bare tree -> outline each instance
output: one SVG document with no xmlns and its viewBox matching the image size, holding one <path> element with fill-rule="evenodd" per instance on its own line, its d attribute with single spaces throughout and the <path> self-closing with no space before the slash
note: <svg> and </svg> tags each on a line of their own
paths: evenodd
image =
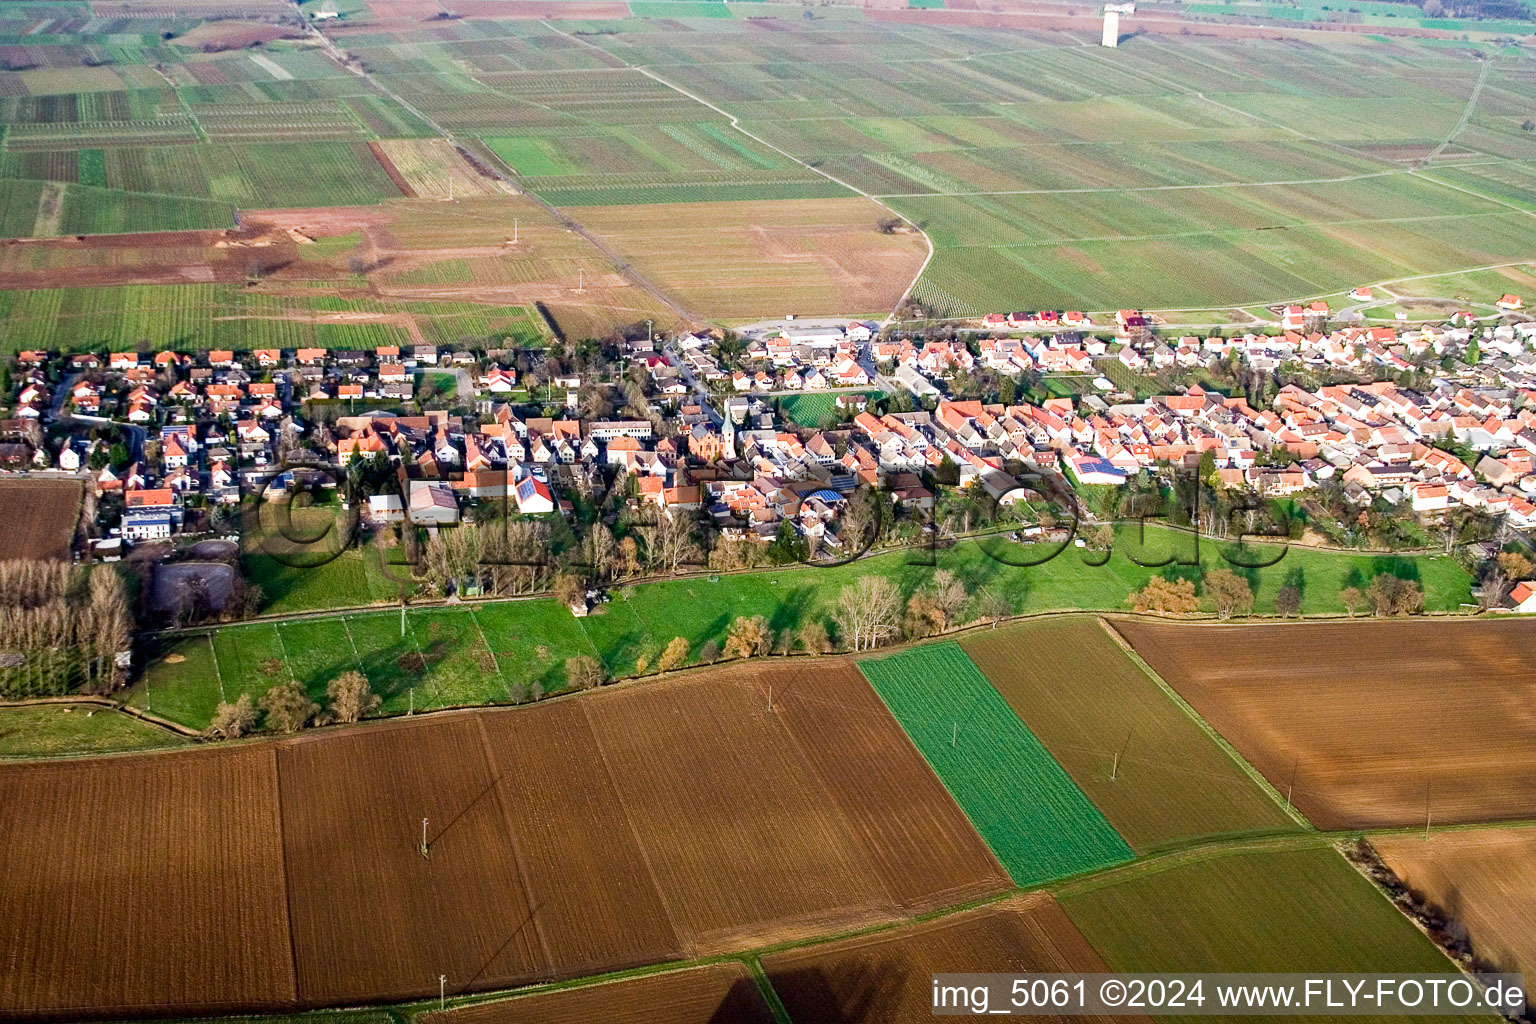
<svg viewBox="0 0 1536 1024">
<path fill-rule="evenodd" d="M 935 572 L 928 590 L 935 608 L 942 616 L 941 628 L 950 628 L 956 624 L 968 601 L 966 589 L 964 585 L 951 570 L 940 569 Z"/>
<path fill-rule="evenodd" d="M 360 672 L 355 670 L 346 672 L 327 683 L 327 694 L 331 712 L 337 722 L 354 723 L 378 708 L 382 702 L 380 697 L 373 692 L 367 678 Z"/>
<path fill-rule="evenodd" d="M 773 636 L 765 617 L 759 615 L 751 617 L 738 616 L 730 627 L 724 647 L 724 655 L 728 658 L 749 658 L 768 654 L 772 646 Z"/>
<path fill-rule="evenodd" d="M 976 613 L 979 618 L 989 620 L 994 630 L 1000 620 L 1009 617 L 1013 612 L 1012 604 L 1005 595 L 993 588 L 985 588 L 978 594 L 976 602 Z"/>
<path fill-rule="evenodd" d="M 553 587 L 553 595 L 556 601 L 566 606 L 573 608 L 579 604 L 584 605 L 586 600 L 586 585 L 580 576 L 570 573 L 562 573 L 555 576 Z"/>
<path fill-rule="evenodd" d="M 256 708 L 249 693 L 243 693 L 233 702 L 220 702 L 208 727 L 205 731 L 205 736 L 214 739 L 235 739 L 248 733 L 254 729 L 256 721 Z"/>
<path fill-rule="evenodd" d="M 1133 592 L 1127 600 L 1137 612 L 1163 614 L 1182 614 L 1198 611 L 1199 603 L 1192 580 L 1170 580 L 1161 576 L 1152 576 L 1141 591 Z"/>
<path fill-rule="evenodd" d="M 683 666 L 688 658 L 689 644 L 686 638 L 679 636 L 670 641 L 659 657 L 656 667 L 659 672 L 665 672 L 672 671 Z"/>
<path fill-rule="evenodd" d="M 606 579 L 613 570 L 617 547 L 612 531 L 603 523 L 595 523 L 588 531 L 584 539 L 584 554 L 594 576 L 598 580 Z"/>
<path fill-rule="evenodd" d="M 1225 620 L 1237 615 L 1248 615 L 1254 606 L 1254 594 L 1248 581 L 1229 569 L 1221 568 L 1206 574 L 1204 578 L 1205 591 L 1212 596 L 1219 618 Z"/>
<path fill-rule="evenodd" d="M 1345 607 L 1348 615 L 1352 618 L 1362 609 L 1368 605 L 1369 601 L 1368 597 L 1360 588 L 1353 586 L 1343 588 L 1340 592 L 1339 599 Z"/>
<path fill-rule="evenodd" d="M 1373 578 L 1367 593 L 1375 612 L 1379 616 L 1390 616 L 1414 614 L 1423 609 L 1423 592 L 1416 581 L 1406 580 L 1389 573 L 1382 573 Z"/>
<path fill-rule="evenodd" d="M 1293 585 L 1285 585 L 1279 588 L 1274 599 L 1275 611 L 1283 617 L 1289 617 L 1299 614 L 1301 606 L 1301 594 L 1299 588 Z"/>
<path fill-rule="evenodd" d="M 823 654 L 828 652 L 831 648 L 826 628 L 819 620 L 811 619 L 802 624 L 798 632 L 797 640 L 800 647 L 806 652 L 812 654 Z"/>
<path fill-rule="evenodd" d="M 577 655 L 566 660 L 565 667 L 568 684 L 575 688 L 585 690 L 594 688 L 603 684 L 607 678 L 606 670 L 599 660 L 591 656 Z"/>
<path fill-rule="evenodd" d="M 297 732 L 310 722 L 320 709 L 297 683 L 291 682 L 273 687 L 260 698 L 258 705 L 264 713 L 266 726 L 275 731 L 285 733 Z"/>
<path fill-rule="evenodd" d="M 1510 586 L 1508 579 L 1502 568 L 1495 566 L 1484 577 L 1478 590 L 1477 602 L 1481 610 L 1486 611 L 1499 607 L 1508 591 Z"/>
<path fill-rule="evenodd" d="M 647 560 L 650 567 L 669 573 L 676 573 L 680 566 L 695 559 L 700 552 L 690 524 L 680 516 L 661 514 L 654 525 L 639 528 L 645 540 Z"/>
<path fill-rule="evenodd" d="M 870 650 L 897 636 L 901 605 L 899 589 L 887 577 L 870 575 L 861 577 L 854 583 L 841 588 L 833 618 L 845 645 L 854 651 Z"/>
</svg>

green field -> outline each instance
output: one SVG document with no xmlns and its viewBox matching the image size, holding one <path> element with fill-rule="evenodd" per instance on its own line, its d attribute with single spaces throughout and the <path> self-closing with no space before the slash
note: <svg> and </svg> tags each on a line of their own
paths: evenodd
<svg viewBox="0 0 1536 1024">
<path fill-rule="evenodd" d="M 1132 846 L 1144 854 L 1188 837 L 1295 830 L 1301 827 L 1190 716 L 1126 655 L 1093 616 L 1039 620 L 971 636 L 961 646 L 1066 771 Z"/>
<path fill-rule="evenodd" d="M 862 394 L 873 401 L 885 393 L 877 389 L 864 392 L 843 392 L 839 394 L 811 393 L 787 396 L 779 400 L 780 413 L 794 423 L 808 427 L 825 427 L 837 423 L 836 401 L 840 394 Z"/>
<path fill-rule="evenodd" d="M 859 662 L 861 670 L 1018 885 L 1030 885 L 1053 878 L 1096 870 L 1130 858 L 1132 851 L 956 644 L 944 643 Z"/>
<path fill-rule="evenodd" d="M 524 306 L 501 306 L 462 301 L 342 299 L 319 295 L 279 295 L 223 284 L 58 288 L 0 292 L 0 353 L 38 347 L 69 351 L 125 348 L 198 350 L 317 347 L 369 349 L 382 344 L 410 344 L 410 335 L 396 324 L 385 322 L 322 323 L 321 317 L 341 312 L 389 317 L 409 316 L 436 344 L 451 344 L 466 336 L 487 345 L 543 346 L 548 334 L 535 312 Z"/>
<path fill-rule="evenodd" d="M 94 706 L 51 704 L 0 708 L 0 759 L 82 755 L 104 752 L 134 751 L 176 746 L 186 743 L 185 739 L 168 730 L 146 723 L 127 714 Z"/>
<path fill-rule="evenodd" d="M 1536 208 L 1536 135 L 1525 130 L 1533 56 L 1491 37 L 1536 28 L 1536 23 L 1428 17 L 1410 5 L 1371 0 L 1345 8 L 1251 3 L 1194 5 L 1200 21 L 1258 18 L 1300 28 L 1313 22 L 1468 33 L 1470 39 L 1408 39 L 1349 32 L 1282 39 L 1136 34 L 1117 51 L 1084 46 L 1074 33 L 972 26 L 938 17 L 920 26 L 888 23 L 862 10 L 747 3 L 641 0 L 624 19 L 584 21 L 473 18 L 437 20 L 415 32 L 392 26 L 340 36 L 359 76 L 304 39 L 220 52 L 196 45 L 197 12 L 138 19 L 106 34 L 87 21 L 16 22 L 1 34 L 19 53 L 0 79 L 0 237 L 229 226 L 238 209 L 373 205 L 401 194 L 367 143 L 450 133 L 546 201 L 574 212 L 591 205 L 796 200 L 852 195 L 842 181 L 875 195 L 923 227 L 937 248 L 913 294 L 942 315 L 1024 308 L 1200 308 L 1252 305 L 1344 291 L 1363 284 L 1529 259 L 1528 213 Z M 346 0 L 341 13 L 354 30 L 373 17 L 365 2 Z M 239 340 L 233 329 L 208 342 L 221 348 Z M 909 15 L 944 3 L 918 0 Z"/>
<path fill-rule="evenodd" d="M 475 614 L 495 664 L 485 659 L 478 638 L 465 627 L 431 635 L 415 624 L 431 611 L 413 607 L 405 640 L 399 637 L 398 616 L 387 611 L 346 616 L 362 665 L 377 689 L 391 694 L 388 710 L 407 710 L 413 685 L 416 708 L 504 700 L 511 686 L 538 681 L 548 691 L 564 686 L 564 660 L 579 653 L 599 657 L 615 679 L 634 674 L 639 657 L 653 658 L 676 636 L 687 638 L 694 661 L 707 641 L 722 644 L 735 617 L 762 615 L 774 631 L 793 630 L 814 619 L 829 626 L 840 588 L 870 573 L 888 576 L 906 595 L 929 582 L 935 567 L 953 570 L 972 594 L 988 587 L 1005 597 L 1017 613 L 1063 610 L 1125 610 L 1127 595 L 1154 574 L 1189 570 L 1151 569 L 1133 563 L 1128 554 L 1146 561 L 1188 542 L 1188 536 L 1152 526 L 1145 544 L 1126 526 L 1105 565 L 1090 565 L 1074 547 L 1041 565 L 1002 564 L 986 552 L 1018 562 L 1041 555 L 999 538 L 961 542 L 949 550 L 892 552 L 834 568 L 797 567 L 680 579 L 615 588 L 610 599 L 580 621 L 550 599 L 474 602 Z M 1454 611 L 1468 596 L 1469 579 L 1452 558 L 1368 556 L 1293 548 L 1274 567 L 1244 571 L 1256 587 L 1258 611 L 1271 610 L 1275 592 L 1285 584 L 1301 586 L 1304 612 L 1343 613 L 1337 591 L 1385 570 L 1418 579 L 1425 588 L 1427 611 Z M 351 550 L 315 569 L 295 568 L 248 555 L 247 563 L 265 591 L 269 609 L 298 613 L 395 599 L 396 593 L 377 567 L 375 553 Z M 194 727 L 203 727 L 219 698 L 218 675 L 207 640 L 199 638 L 176 645 L 186 662 L 152 661 L 135 689 L 134 702 Z M 227 691 L 236 678 L 263 692 L 273 681 L 306 675 L 291 665 L 277 674 L 253 674 L 248 665 L 269 658 L 292 659 L 294 647 L 278 641 L 295 623 L 285 623 L 282 634 L 273 634 L 270 625 L 228 626 L 216 632 L 221 660 L 225 634 L 264 630 L 239 646 L 254 649 L 245 668 L 220 665 Z M 398 660 L 413 651 L 427 657 L 426 673 L 406 671 Z M 1223 566 L 1216 544 L 1203 542 L 1200 555 L 1207 570 Z M 1255 547 L 1248 556 L 1275 550 Z"/>
<path fill-rule="evenodd" d="M 1127 972 L 1340 972 L 1451 973 L 1456 967 L 1332 848 L 1313 848 L 1260 853 L 1233 853 L 1202 860 L 1149 864 L 1123 881 L 1092 880 L 1071 888 L 1060 900 L 1068 915 L 1113 970 Z M 1202 1019 L 1159 1015 L 1158 1020 Z"/>
</svg>

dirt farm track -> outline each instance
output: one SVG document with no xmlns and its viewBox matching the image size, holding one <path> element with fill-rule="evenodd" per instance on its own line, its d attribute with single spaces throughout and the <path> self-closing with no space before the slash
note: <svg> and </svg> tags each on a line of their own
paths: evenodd
<svg viewBox="0 0 1536 1024">
<path fill-rule="evenodd" d="M 1536 684 L 1529 653 L 1536 642 L 1536 619 L 1418 620 L 1219 626 L 1116 620 L 1113 625 L 1138 653 L 1282 793 L 1292 792 L 1295 805 L 1320 829 L 1381 827 L 1522 820 L 1536 817 Z"/>
<path fill-rule="evenodd" d="M 818 661 L 813 675 L 794 667 L 729 671 L 513 710 L 456 713 L 192 751 L 0 767 L 0 946 L 9 958 L 0 976 L 0 1018 L 52 1019 L 282 1010 L 434 996 L 443 973 L 451 995 L 703 955 L 901 918 L 1004 890 L 1008 878 L 851 662 Z"/>
</svg>

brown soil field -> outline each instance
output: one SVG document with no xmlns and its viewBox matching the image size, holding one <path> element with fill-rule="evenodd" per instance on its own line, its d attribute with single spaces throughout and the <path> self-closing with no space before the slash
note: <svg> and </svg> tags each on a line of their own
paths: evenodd
<svg viewBox="0 0 1536 1024">
<path fill-rule="evenodd" d="M 961 914 L 916 925 L 768 956 L 762 962 L 771 983 L 795 1024 L 916 1024 L 932 1020 L 931 974 L 943 972 L 1101 972 L 1109 969 L 1051 896 L 1037 892 Z M 1098 1019 L 1042 1016 L 1035 1020 Z"/>
<path fill-rule="evenodd" d="M 409 184 L 399 170 L 390 159 L 387 153 L 378 142 L 370 142 L 368 146 L 370 151 L 397 189 L 408 198 L 419 198 L 416 192 Z"/>
<path fill-rule="evenodd" d="M 536 713 L 486 714 L 482 720 L 497 776 L 509 780 L 539 780 L 538 784 L 506 784 L 499 788 L 511 828 L 523 850 L 530 891 L 537 895 L 537 916 L 553 962 L 574 974 L 613 970 L 682 957 L 683 952 L 655 879 L 602 759 L 584 755 L 598 746 L 580 701 L 565 701 L 538 708 Z M 569 810 L 580 806 L 581 822 L 572 822 Z"/>
<path fill-rule="evenodd" d="M 771 1024 L 773 1018 L 760 991 L 743 964 L 726 963 L 481 1004 L 440 1013 L 429 1013 L 423 1018 L 424 1024 L 629 1024 Z"/>
<path fill-rule="evenodd" d="M 301 38 L 303 33 L 292 28 L 259 22 L 249 22 L 234 20 L 222 20 L 202 23 L 173 39 L 173 44 L 186 47 L 214 49 L 242 49 L 256 43 L 265 43 L 282 38 Z"/>
<path fill-rule="evenodd" d="M 717 685 L 690 684 L 646 686 L 588 702 L 587 711 L 598 745 L 678 928 L 698 955 L 775 942 L 894 917 L 898 910 L 863 854 L 827 788 L 803 758 L 793 735 L 766 707 L 742 674 L 735 673 Z"/>
<path fill-rule="evenodd" d="M 893 729 L 890 714 L 852 662 L 770 669 L 758 673 L 754 687 L 765 695 L 771 684 L 776 712 L 796 738 L 816 772 L 825 782 L 878 869 L 888 892 L 910 914 L 968 901 L 1007 888 L 1010 881 L 944 787 L 898 727 Z M 878 774 L 870 770 L 871 765 L 882 766 Z"/>
<path fill-rule="evenodd" d="M 0 935 L 20 968 L 0 976 L 0 1015 L 194 1013 L 347 1005 L 433 996 L 441 973 L 453 995 L 664 962 L 879 923 L 1007 890 L 1007 876 L 851 663 L 823 658 L 802 668 L 741 668 L 604 691 L 535 707 L 408 718 L 203 751 L 0 768 L 0 911 L 11 909 Z"/>
<path fill-rule="evenodd" d="M 1528 653 L 1536 639 L 1536 619 L 1407 620 L 1220 626 L 1118 621 L 1114 625 L 1144 659 L 1284 794 L 1293 784 L 1293 803 L 1318 827 L 1326 829 L 1423 825 L 1427 812 L 1435 823 L 1482 822 L 1536 817 L 1536 691 Z"/>
<path fill-rule="evenodd" d="M 455 201 L 401 198 L 370 207 L 300 208 L 243 211 L 241 230 L 119 235 L 0 243 L 0 289 L 246 281 L 253 266 L 262 267 L 260 291 L 274 295 L 369 297 L 384 300 L 437 300 L 504 305 L 546 304 L 571 336 L 604 336 L 620 326 L 653 321 L 657 330 L 670 329 L 678 318 L 647 290 L 635 287 L 601 251 L 521 195 L 460 195 L 464 192 L 495 190 L 497 183 L 483 177 L 455 152 L 379 145 L 399 174 L 417 190 L 445 191 L 450 174 L 455 182 Z M 357 235 L 356 245 L 345 251 L 305 244 L 288 232 L 315 239 Z M 359 288 L 351 271 L 362 260 L 368 287 Z M 416 166 L 404 163 L 414 153 Z M 401 326 L 416 328 L 408 317 Z"/>
<path fill-rule="evenodd" d="M 890 213 L 871 200 L 862 198 L 828 199 L 584 207 L 570 211 L 578 220 L 685 307 L 708 317 L 742 319 L 785 314 L 883 314 L 895 305 L 923 262 L 928 249 L 918 234 L 880 234 L 875 224 Z"/>
<path fill-rule="evenodd" d="M 1467 928 L 1476 955 L 1501 970 L 1526 974 L 1528 997 L 1536 994 L 1536 828 L 1495 828 L 1435 833 L 1426 842 L 1420 834 L 1372 837 L 1371 844 L 1402 880 Z"/>
<path fill-rule="evenodd" d="M 827 660 L 805 669 L 735 669 L 706 678 L 689 677 L 516 712 L 485 713 L 482 719 L 497 770 L 506 779 L 547 779 L 546 785 L 501 787 L 524 858 L 540 924 L 554 964 L 596 971 L 787 940 L 967 901 L 1008 888 L 1007 876 L 851 662 Z M 559 813 L 577 801 L 584 809 L 579 824 Z M 772 682 L 775 708 L 767 710 L 766 690 Z"/>
<path fill-rule="evenodd" d="M 476 716 L 412 723 L 389 723 L 336 735 L 315 734 L 281 746 L 278 756 L 283 808 L 283 833 L 299 994 L 306 1003 L 325 1004 L 401 999 L 437 991 L 438 974 L 446 975 L 452 992 L 505 987 L 545 977 L 549 972 L 519 862 Z M 429 856 L 420 853 L 423 817 L 428 819 Z"/>
<path fill-rule="evenodd" d="M 0 1015 L 65 1018 L 143 1013 L 225 1013 L 292 1007 L 297 999 L 284 884 L 275 751 L 268 745 L 232 749 L 0 767 L 0 944 L 7 965 L 0 972 Z"/>
<path fill-rule="evenodd" d="M 0 481 L 0 508 L 4 509 L 8 526 L 0 543 L 0 559 L 69 559 L 83 492 L 83 484 L 77 480 L 54 480 L 28 479 Z"/>
</svg>

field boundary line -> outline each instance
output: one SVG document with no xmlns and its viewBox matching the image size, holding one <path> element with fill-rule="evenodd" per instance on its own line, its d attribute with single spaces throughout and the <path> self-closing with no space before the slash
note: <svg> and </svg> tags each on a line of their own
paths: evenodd
<svg viewBox="0 0 1536 1024">
<path fill-rule="evenodd" d="M 501 776 L 497 770 L 499 765 L 484 725 L 485 715 L 478 715 L 474 719 L 487 774 L 491 780 L 492 795 L 495 800 L 502 829 L 516 865 L 525 901 L 528 906 L 527 924 L 531 926 L 536 937 L 545 973 L 552 976 L 557 969 L 539 916 L 540 904 L 531 884 L 525 859 L 508 811 L 501 798 L 500 788 Z M 481 971 L 491 966 L 489 961 Z"/>
<path fill-rule="evenodd" d="M 615 777 L 612 765 L 604 746 L 602 738 L 585 705 L 577 705 L 577 709 L 593 739 L 593 745 L 605 777 L 618 805 L 623 813 L 625 824 L 639 854 L 647 878 L 651 883 L 678 949 L 685 950 L 685 937 L 687 941 L 686 952 L 696 953 L 696 943 L 679 928 L 674 908 L 655 871 L 651 854 L 636 827 L 633 814 Z"/>
<path fill-rule="evenodd" d="M 219 688 L 221 701 L 227 702 L 227 698 L 216 648 L 213 640 L 215 632 L 211 631 L 205 634 L 207 640 L 210 653 L 215 669 L 216 680 Z M 147 677 L 148 667 L 146 667 L 146 679 Z M 146 694 L 148 688 L 146 682 Z"/>
<path fill-rule="evenodd" d="M 793 1024 L 792 1019 L 770 980 L 757 955 L 745 960 L 746 969 L 767 1005 L 770 1012 L 777 1024 Z"/>
<path fill-rule="evenodd" d="M 585 239 L 599 255 L 611 262 L 619 274 L 644 291 L 649 293 L 684 322 L 709 322 L 686 309 L 584 225 L 529 190 L 520 187 L 490 167 L 493 172 L 519 195 L 524 196 L 551 216 L 557 223 Z M 457 149 L 462 145 L 456 135 L 377 78 L 349 53 L 311 22 L 308 28 L 328 55 L 339 67 L 354 74 L 384 97 L 394 100 Z"/>
<path fill-rule="evenodd" d="M 1260 772 L 1150 665 L 1123 636 L 1106 616 L 1096 615 L 1097 621 L 1111 639 L 1133 663 L 1151 679 L 1166 696 L 1170 699 L 1248 776 L 1293 820 L 1303 828 L 1305 834 L 1319 834 L 1319 830 L 1289 801 L 1284 799 L 1266 777 Z"/>
<path fill-rule="evenodd" d="M 882 193 L 871 197 L 878 199 L 911 199 L 1024 195 L 1056 195 L 1153 192 L 1164 191 L 1271 187 L 1338 183 L 1415 173 L 1415 168 L 1394 168 L 1337 177 L 1262 181 L 1225 181 L 1200 184 L 1170 184 L 1107 188 L 1026 189 L 1006 190 L 946 191 L 923 193 Z M 1501 159 L 1455 166 L 1487 166 L 1510 162 Z"/>
<path fill-rule="evenodd" d="M 1342 152 L 1378 164 L 1383 161 L 1369 153 L 1336 141 L 1309 136 L 1301 130 L 1279 121 L 1256 114 L 1211 98 L 1203 92 L 1170 81 L 1139 67 L 1121 68 L 1149 81 L 1194 97 L 1204 102 L 1284 132 L 1306 141 Z M 1536 218 L 1536 211 L 1531 210 L 1426 176 L 1420 167 L 1409 171 L 1415 177 L 1439 186 L 1464 193 L 1526 216 Z M 1451 136 L 1435 150 L 1436 154 L 1460 132 L 1471 112 L 1470 105 L 1463 110 L 1462 123 L 1453 129 Z M 1480 79 L 1469 102 L 1474 104 L 1481 90 Z M 1492 59 L 1482 62 L 1480 75 L 1485 76 Z M 1088 55 L 1095 59 L 1101 59 L 1089 49 Z"/>
<path fill-rule="evenodd" d="M 1421 160 L 1421 166 L 1428 166 L 1457 138 L 1466 127 L 1475 108 L 1488 76 L 1489 70 L 1495 62 L 1493 58 L 1481 61 L 1480 72 L 1460 117 L 1446 138 L 1437 145 L 1434 150 Z"/>
<path fill-rule="evenodd" d="M 413 616 L 407 614 L 405 632 L 410 638 L 413 646 L 421 661 L 421 680 L 436 697 L 438 704 L 442 707 L 442 695 L 429 671 L 430 666 L 415 634 Z"/>
<path fill-rule="evenodd" d="M 285 666 L 289 673 L 291 683 L 298 685 L 299 683 L 295 674 L 291 660 L 286 647 L 286 643 L 283 637 L 281 627 L 284 624 L 280 621 L 273 624 L 274 630 L 277 637 Z"/>
<path fill-rule="evenodd" d="M 351 616 L 343 614 L 339 617 L 341 620 L 350 645 L 354 654 L 354 658 L 358 665 L 359 672 L 366 676 L 360 654 L 356 646 L 348 621 Z"/>
<path fill-rule="evenodd" d="M 279 845 L 282 851 L 282 880 L 290 959 L 290 967 L 294 981 L 295 1003 L 299 1002 L 304 994 L 300 991 L 301 975 L 299 960 L 299 946 L 295 932 L 296 918 L 293 909 L 293 889 L 289 872 L 289 860 L 286 833 L 284 782 L 286 775 L 280 754 L 283 744 L 275 743 L 271 745 L 276 782 L 276 795 L 279 836 Z"/>
<path fill-rule="evenodd" d="M 1340 837 L 1327 833 L 1311 832 L 1209 842 L 1143 857 L 1090 874 L 1068 879 L 1059 884 L 1046 883 L 1043 888 L 1059 900 L 1065 899 L 1161 873 L 1183 866 L 1227 857 L 1259 853 L 1317 849 L 1332 849 L 1337 853 L 1336 845 Z"/>
<path fill-rule="evenodd" d="M 475 626 L 486 649 L 490 656 L 502 683 L 503 689 L 507 689 L 508 681 L 504 671 L 494 649 L 490 644 L 488 638 L 476 616 L 474 608 L 471 604 L 468 609 L 470 617 Z"/>
</svg>

